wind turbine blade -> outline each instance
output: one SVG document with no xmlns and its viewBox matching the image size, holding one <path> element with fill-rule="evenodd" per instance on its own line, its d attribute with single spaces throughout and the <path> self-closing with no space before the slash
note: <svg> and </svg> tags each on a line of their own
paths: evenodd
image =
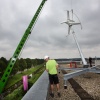
<svg viewBox="0 0 100 100">
<path fill-rule="evenodd" d="M 72 12 L 72 21 L 73 19 L 73 9 L 71 10 Z"/>
<path fill-rule="evenodd" d="M 69 17 L 69 11 L 67 11 L 67 20 L 71 19 Z"/>
<path fill-rule="evenodd" d="M 69 26 L 68 29 L 68 34 L 70 34 L 70 30 L 71 26 Z"/>
</svg>

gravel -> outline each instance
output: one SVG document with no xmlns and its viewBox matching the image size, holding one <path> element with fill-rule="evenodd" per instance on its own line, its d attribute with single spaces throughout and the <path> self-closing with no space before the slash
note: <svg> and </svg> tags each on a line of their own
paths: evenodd
<svg viewBox="0 0 100 100">
<path fill-rule="evenodd" d="M 92 73 L 85 73 L 87 74 L 83 74 L 79 76 L 72 78 L 77 82 L 78 82 L 81 87 L 86 91 L 88 91 L 86 92 L 94 98 L 94 100 L 100 100 L 100 74 Z M 54 98 L 52 98 L 49 94 L 48 99 L 49 100 L 81 100 L 79 96 L 77 94 L 73 89 L 69 82 L 68 83 L 67 89 L 64 89 L 63 76 L 63 74 L 61 73 L 59 74 L 58 74 L 60 82 L 60 91 L 61 95 L 60 99 L 57 95 L 57 90 L 55 85 L 54 88 Z M 50 93 L 50 90 L 49 91 Z"/>
</svg>

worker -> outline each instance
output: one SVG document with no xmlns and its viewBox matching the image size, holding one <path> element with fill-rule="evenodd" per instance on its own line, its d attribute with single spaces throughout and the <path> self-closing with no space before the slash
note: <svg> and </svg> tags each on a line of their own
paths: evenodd
<svg viewBox="0 0 100 100">
<path fill-rule="evenodd" d="M 89 62 L 91 68 L 92 66 L 92 59 L 93 58 L 89 57 Z"/>
<path fill-rule="evenodd" d="M 58 74 L 57 76 L 58 70 L 57 72 L 58 65 L 56 61 L 52 59 L 51 60 L 49 56 L 45 56 L 44 59 L 46 62 L 46 70 L 48 73 L 50 85 L 51 90 L 51 94 L 50 92 L 51 97 L 54 97 L 54 84 L 56 84 L 57 90 L 57 94 L 60 98 L 61 95 L 59 90 L 60 88 L 59 87 L 59 83 Z"/>
</svg>

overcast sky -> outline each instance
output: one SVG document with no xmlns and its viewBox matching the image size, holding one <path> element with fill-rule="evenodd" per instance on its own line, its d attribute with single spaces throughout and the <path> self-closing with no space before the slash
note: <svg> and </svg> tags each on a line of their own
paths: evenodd
<svg viewBox="0 0 100 100">
<path fill-rule="evenodd" d="M 74 13 L 77 15 L 80 20 L 82 24 L 82 31 L 80 26 L 78 25 L 73 27 L 74 30 L 79 44 L 81 49 L 84 56 L 85 57 L 96 57 L 94 56 L 100 57 L 100 6 L 100 0 L 47 0 L 47 1 L 44 6 L 35 26 L 29 38 L 28 39 L 26 44 L 24 48 L 21 53 L 20 57 L 27 58 L 42 58 L 46 55 L 48 55 L 52 58 L 79 58 L 80 56 L 79 52 L 72 34 L 70 34 L 67 38 L 66 36 L 68 33 L 68 25 L 66 24 L 60 24 L 68 19 L 67 18 L 66 10 L 70 10 L 73 9 Z M 30 22 L 36 11 L 42 0 L 0 0 L 0 57 L 5 57 L 8 59 L 12 56 L 17 47 L 17 46 Z M 75 20 L 77 20 L 76 17 Z"/>
</svg>

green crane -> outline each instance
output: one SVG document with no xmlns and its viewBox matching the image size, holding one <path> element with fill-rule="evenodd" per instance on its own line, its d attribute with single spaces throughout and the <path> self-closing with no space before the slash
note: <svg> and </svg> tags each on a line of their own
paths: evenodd
<svg viewBox="0 0 100 100">
<path fill-rule="evenodd" d="M 0 81 L 0 92 L 1 94 L 5 86 L 10 74 L 17 59 L 22 49 L 25 44 L 26 41 L 28 37 L 31 33 L 34 26 L 37 20 L 42 9 L 44 5 L 47 0 L 42 0 L 42 1 L 37 10 L 29 25 L 24 34 L 22 37 L 22 38 L 19 43 L 10 61 L 9 62 L 9 63 Z"/>
</svg>

